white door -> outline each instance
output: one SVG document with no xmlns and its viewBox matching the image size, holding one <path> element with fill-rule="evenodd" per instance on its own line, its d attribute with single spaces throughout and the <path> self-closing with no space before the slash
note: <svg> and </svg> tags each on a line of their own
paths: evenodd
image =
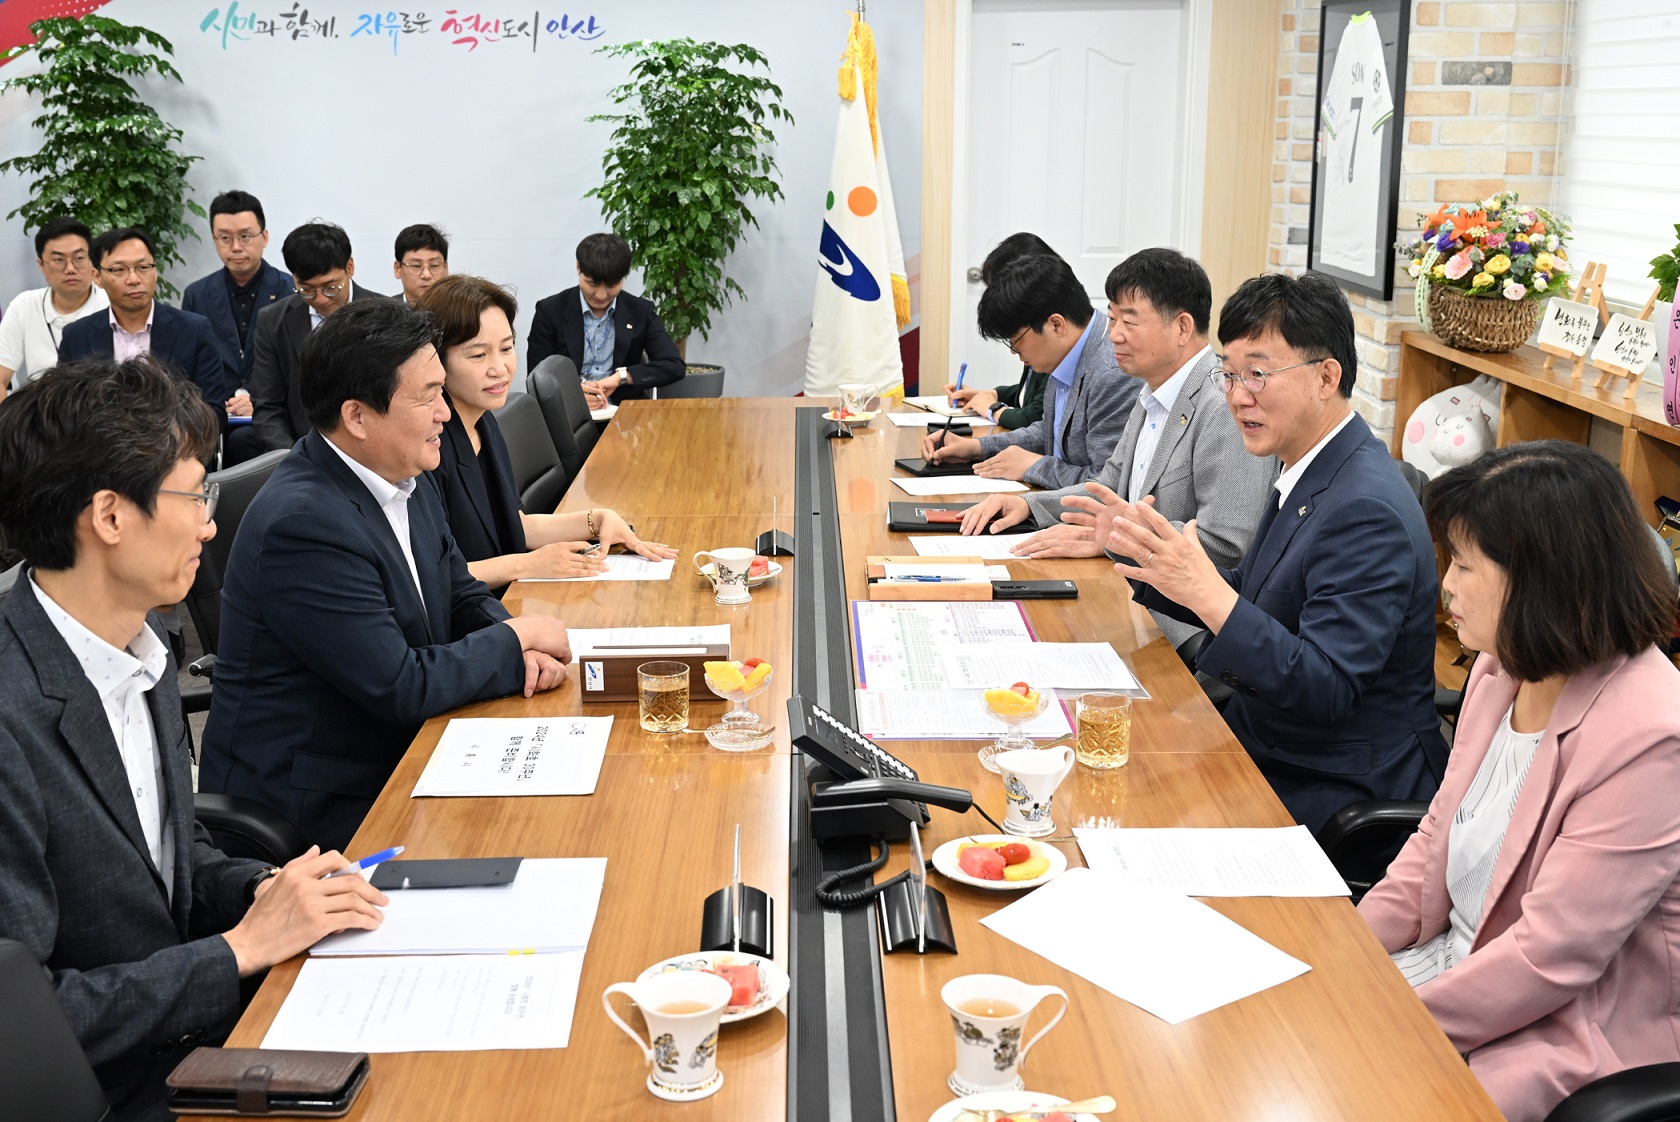
<svg viewBox="0 0 1680 1122">
<path fill-rule="evenodd" d="M 971 29 L 967 180 L 966 301 L 955 302 L 965 320 L 964 343 L 951 363 L 969 362 L 969 384 L 985 387 L 1017 380 L 1021 366 L 1000 343 L 980 340 L 974 319 L 982 291 L 977 272 L 987 253 L 1004 237 L 1019 230 L 1036 233 L 1070 264 L 1098 307 L 1108 272 L 1132 251 L 1172 243 L 1180 228 L 1186 18 L 1177 0 L 1090 2 L 1052 5 L 1032 0 L 975 0 Z"/>
</svg>

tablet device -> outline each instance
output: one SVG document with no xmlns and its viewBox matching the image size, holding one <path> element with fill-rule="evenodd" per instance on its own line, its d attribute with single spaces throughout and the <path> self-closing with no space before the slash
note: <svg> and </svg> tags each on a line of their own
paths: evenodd
<svg viewBox="0 0 1680 1122">
<path fill-rule="evenodd" d="M 370 884 L 383 891 L 411 889 L 490 886 L 512 883 L 522 860 L 521 856 L 470 859 L 392 860 L 378 865 L 370 879 Z"/>
<path fill-rule="evenodd" d="M 895 466 L 912 475 L 920 477 L 931 477 L 973 474 L 973 464 L 966 463 L 931 464 L 923 458 L 903 458 L 895 460 Z"/>
</svg>

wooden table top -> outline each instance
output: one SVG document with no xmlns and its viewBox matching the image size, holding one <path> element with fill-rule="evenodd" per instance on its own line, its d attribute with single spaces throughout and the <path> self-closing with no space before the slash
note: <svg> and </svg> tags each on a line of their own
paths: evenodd
<svg viewBox="0 0 1680 1122">
<path fill-rule="evenodd" d="M 785 965 L 790 763 L 785 729 L 765 751 L 732 756 L 711 750 L 699 735 L 656 736 L 639 730 L 634 703 L 584 703 L 574 682 L 543 696 L 478 703 L 452 716 L 519 716 L 612 713 L 616 718 L 596 796 L 584 798 L 409 799 L 448 718 L 428 721 L 354 841 L 358 854 L 402 842 L 413 856 L 606 856 L 606 885 L 583 971 L 570 1046 L 562 1050 L 380 1055 L 352 1119 L 503 1119 L 569 1116 L 621 1119 L 680 1112 L 687 1119 L 767 1120 L 786 1116 L 787 1020 L 779 1010 L 726 1029 L 718 1044 L 724 1089 L 699 1103 L 667 1108 L 644 1091 L 642 1058 L 599 1008 L 600 991 L 663 958 L 696 949 L 702 897 L 728 882 L 733 823 L 743 824 L 744 879 L 777 897 L 776 959 Z M 886 955 L 882 964 L 898 1117 L 918 1122 L 951 1097 L 943 1084 L 954 1059 L 950 1025 L 937 992 L 958 974 L 994 972 L 1063 987 L 1072 998 L 1067 1018 L 1032 1051 L 1028 1086 L 1073 1097 L 1109 1092 L 1121 1101 L 1120 1119 L 1383 1119 L 1425 1117 L 1498 1120 L 1496 1110 L 1346 900 L 1214 899 L 1212 906 L 1314 968 L 1301 978 L 1172 1027 L 981 927 L 977 921 L 1011 899 L 935 878 L 949 903 L 961 955 Z M 513 612 L 554 612 L 575 627 L 730 622 L 734 653 L 791 665 L 793 559 L 745 608 L 719 608 L 688 566 L 694 550 L 747 543 L 769 524 L 770 496 L 792 509 L 794 413 L 800 399 L 700 399 L 625 404 L 561 507 L 611 506 L 632 518 L 639 533 L 682 551 L 671 583 L 519 583 L 506 598 Z M 1078 579 L 1080 600 L 1028 602 L 1029 620 L 1044 641 L 1112 641 L 1154 696 L 1135 706 L 1131 764 L 1113 773 L 1074 769 L 1058 801 L 1058 825 L 1284 826 L 1290 820 L 1189 674 L 1104 561 L 1014 563 L 1015 577 Z M 913 454 L 919 432 L 878 422 L 834 446 L 848 593 L 862 596 L 864 554 L 911 551 L 903 537 L 885 530 L 886 502 L 907 498 L 888 482 L 893 457 Z M 1001 786 L 975 762 L 976 742 L 892 742 L 891 749 L 930 782 L 970 788 L 993 816 L 1002 811 Z M 301 958 L 274 969 L 229 1044 L 256 1047 L 295 977 Z M 929 848 L 978 826 L 979 818 L 933 810 Z M 781 673 L 753 706 L 780 724 L 791 686 Z M 696 703 L 691 727 L 716 719 L 723 702 Z M 1072 863 L 1082 863 L 1076 844 L 1057 843 Z M 885 876 L 904 866 L 900 846 Z"/>
</svg>

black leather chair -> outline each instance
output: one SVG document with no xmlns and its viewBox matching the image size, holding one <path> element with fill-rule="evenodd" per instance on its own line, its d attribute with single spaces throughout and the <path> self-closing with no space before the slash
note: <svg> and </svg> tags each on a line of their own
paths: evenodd
<svg viewBox="0 0 1680 1122">
<path fill-rule="evenodd" d="M 0 938 L 0 992 L 5 995 L 5 1016 L 0 1018 L 0 1113 L 10 1122 L 101 1122 L 111 1116 L 110 1106 L 40 963 L 22 943 Z"/>
<path fill-rule="evenodd" d="M 1545 1122 L 1680 1122 L 1680 1063 L 1668 1062 L 1631 1068 L 1596 1080 L 1576 1090 L 1549 1113 Z"/>
<path fill-rule="evenodd" d="M 567 357 L 556 355 L 543 360 L 529 375 L 530 395 L 536 399 L 553 444 L 569 479 L 577 478 L 599 436 L 599 426 L 591 417 L 575 364 Z"/>
<path fill-rule="evenodd" d="M 684 377 L 676 382 L 654 390 L 655 396 L 659 399 L 697 398 L 717 398 L 722 396 L 725 370 L 718 367 L 688 367 Z"/>
<path fill-rule="evenodd" d="M 532 514 L 553 513 L 572 478 L 564 468 L 536 398 L 530 394 L 511 395 L 496 417 L 509 452 L 515 483 L 523 510 Z"/>
<path fill-rule="evenodd" d="M 214 655 L 218 644 L 220 615 L 220 596 L 227 563 L 239 524 L 251 503 L 290 450 L 272 450 L 239 465 L 208 474 L 205 482 L 219 485 L 219 495 L 215 515 L 217 533 L 202 549 L 199 566 L 187 598 L 188 610 L 207 654 Z"/>
<path fill-rule="evenodd" d="M 194 797 L 194 816 L 210 834 L 215 846 L 228 856 L 253 858 L 279 867 L 307 851 L 308 844 L 300 830 L 282 815 L 259 803 L 241 797 L 200 792 Z"/>
</svg>

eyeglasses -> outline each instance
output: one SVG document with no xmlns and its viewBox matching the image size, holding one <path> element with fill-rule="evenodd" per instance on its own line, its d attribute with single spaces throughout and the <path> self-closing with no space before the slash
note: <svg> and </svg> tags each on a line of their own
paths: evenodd
<svg viewBox="0 0 1680 1122">
<path fill-rule="evenodd" d="M 1210 381 L 1226 395 L 1230 394 L 1235 383 L 1240 380 L 1245 389 L 1256 396 L 1264 390 L 1267 378 L 1274 374 L 1327 361 L 1325 357 L 1267 371 L 1251 368 L 1240 373 L 1221 368 L 1216 368 L 1209 372 Z"/>
<path fill-rule="evenodd" d="M 350 282 L 346 281 L 316 287 L 300 284 L 296 285 L 296 293 L 306 301 L 313 301 L 319 296 L 324 296 L 329 299 L 336 299 L 348 286 Z"/>
<path fill-rule="evenodd" d="M 165 489 L 159 489 L 158 494 L 176 495 L 189 498 L 201 503 L 204 509 L 204 522 L 211 522 L 219 497 L 219 483 L 211 482 L 206 482 L 201 491 L 185 491 Z"/>
<path fill-rule="evenodd" d="M 1013 337 L 1006 345 L 1010 353 L 1019 357 L 1018 346 L 1020 342 L 1031 330 L 1031 328 L 1023 328 L 1020 332 Z"/>
<path fill-rule="evenodd" d="M 99 271 L 116 280 L 126 279 L 131 273 L 140 279 L 144 279 L 153 275 L 156 271 L 155 263 L 143 263 L 131 267 L 124 265 L 108 267 L 101 266 Z"/>
<path fill-rule="evenodd" d="M 439 260 L 435 262 L 428 262 L 405 261 L 400 263 L 400 267 L 407 273 L 414 276 L 422 276 L 428 273 L 438 274 L 447 273 L 447 262 Z"/>
<path fill-rule="evenodd" d="M 86 252 L 67 257 L 62 254 L 53 254 L 46 256 L 43 260 L 45 265 L 56 270 L 61 270 L 68 266 L 78 271 L 87 266 L 89 262 L 89 256 Z"/>
<path fill-rule="evenodd" d="M 224 247 L 230 247 L 236 243 L 242 247 L 247 247 L 260 238 L 261 233 L 242 232 L 231 235 L 223 233 L 214 235 L 215 242 Z"/>
</svg>

